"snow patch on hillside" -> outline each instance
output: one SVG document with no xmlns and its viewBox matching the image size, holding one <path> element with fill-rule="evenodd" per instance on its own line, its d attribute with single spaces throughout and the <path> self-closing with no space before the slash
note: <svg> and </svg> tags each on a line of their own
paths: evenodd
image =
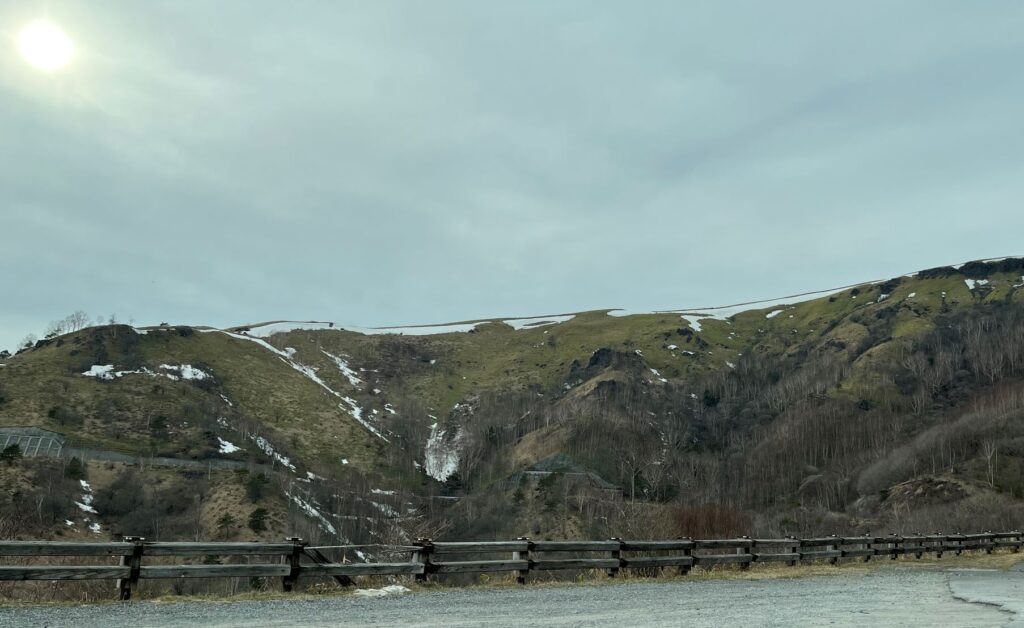
<svg viewBox="0 0 1024 628">
<path fill-rule="evenodd" d="M 970 290 L 975 290 L 979 286 L 984 286 L 989 284 L 989 281 L 984 279 L 975 280 L 973 279 L 964 279 L 965 283 Z"/>
<path fill-rule="evenodd" d="M 393 334 L 416 335 L 426 335 L 467 332 L 483 322 L 434 325 L 388 327 L 375 328 L 341 325 L 330 322 L 312 321 L 278 321 L 272 323 L 253 325 L 238 334 L 253 338 L 266 338 L 274 335 L 296 331 L 345 331 L 367 335 Z M 225 331 L 233 336 L 236 332 Z"/>
<path fill-rule="evenodd" d="M 369 500 L 365 501 L 378 510 L 384 515 L 389 518 L 397 519 L 401 518 L 401 514 L 389 505 Z"/>
<path fill-rule="evenodd" d="M 82 373 L 83 376 L 109 380 L 122 376 L 125 372 L 124 371 L 116 373 L 113 371 L 114 365 L 94 365 L 88 370 Z"/>
<path fill-rule="evenodd" d="M 512 327 L 516 330 L 528 329 L 532 329 L 545 326 L 559 324 L 573 319 L 576 315 L 562 315 L 558 316 L 549 316 L 529 318 L 522 318 L 506 319 L 501 322 Z"/>
<path fill-rule="evenodd" d="M 460 453 L 458 447 L 460 439 L 458 433 L 451 441 L 444 439 L 446 432 L 438 428 L 438 422 L 431 425 L 431 433 L 426 443 L 424 469 L 427 475 L 441 482 L 445 481 L 457 470 L 460 457 Z"/>
<path fill-rule="evenodd" d="M 332 535 L 337 533 L 336 529 L 332 523 L 324 517 L 312 503 L 293 493 L 286 493 L 287 496 L 309 517 L 315 520 L 321 528 Z"/>
<path fill-rule="evenodd" d="M 163 364 L 158 367 L 159 371 L 153 371 L 145 367 L 135 370 L 125 370 L 117 371 L 112 363 L 107 365 L 94 365 L 88 370 L 82 373 L 83 376 L 111 381 L 129 375 L 146 375 L 152 377 L 163 377 L 173 381 L 186 380 L 203 380 L 213 378 L 210 374 L 190 365 L 171 365 Z"/>
<path fill-rule="evenodd" d="M 295 465 L 291 463 L 289 458 L 282 455 L 277 452 L 268 440 L 261 436 L 251 434 L 250 438 L 263 453 L 294 472 L 296 469 Z"/>
<path fill-rule="evenodd" d="M 410 335 L 416 336 L 421 335 L 428 335 L 452 333 L 468 333 L 484 322 L 437 325 L 396 327 L 384 328 L 360 328 L 357 332 L 367 335 L 389 334 Z"/>
<path fill-rule="evenodd" d="M 241 448 L 226 440 L 218 436 L 217 439 L 219 442 L 219 453 L 228 454 L 234 453 L 242 450 Z"/>
<path fill-rule="evenodd" d="M 93 506 L 94 497 L 92 493 L 91 485 L 86 480 L 79 480 L 83 491 L 80 501 L 75 501 L 75 505 L 84 512 L 94 514 L 98 514 L 98 513 Z"/>
<path fill-rule="evenodd" d="M 158 367 L 162 370 L 173 372 L 176 376 L 169 373 L 163 375 L 172 379 L 193 380 L 199 381 L 213 378 L 212 376 L 198 368 L 192 366 L 188 364 L 180 365 L 174 365 L 162 364 Z"/>
<path fill-rule="evenodd" d="M 322 349 L 321 352 L 335 362 L 342 374 L 347 378 L 351 385 L 358 387 L 362 385 L 362 380 L 357 376 L 357 372 L 350 368 L 347 362 L 342 357 L 334 355 Z"/>
<path fill-rule="evenodd" d="M 766 319 L 770 319 L 784 312 L 784 310 L 782 309 L 778 309 L 770 312 L 765 316 Z"/>
<path fill-rule="evenodd" d="M 81 488 L 83 492 L 80 500 L 73 503 L 82 511 L 87 514 L 97 515 L 98 513 L 93 506 L 94 497 L 91 485 L 85 480 L 79 480 Z M 92 521 L 87 515 L 83 520 L 89 530 L 98 535 L 101 531 L 100 523 Z M 66 520 L 66 525 L 73 525 L 72 521 Z"/>
<path fill-rule="evenodd" d="M 687 322 L 694 332 L 702 332 L 702 326 L 700 322 L 703 318 L 713 318 L 709 316 L 699 315 L 696 316 L 684 314 L 680 317 Z"/>
<path fill-rule="evenodd" d="M 365 423 L 362 419 L 363 413 L 362 409 L 355 400 L 349 397 L 342 397 L 343 401 L 349 405 L 350 409 L 350 414 L 359 421 Z"/>
<path fill-rule="evenodd" d="M 280 321 L 250 327 L 242 333 L 251 337 L 260 338 L 266 338 L 276 334 L 287 333 L 294 331 L 316 331 L 334 329 L 338 329 L 332 322 L 310 321 Z"/>
</svg>

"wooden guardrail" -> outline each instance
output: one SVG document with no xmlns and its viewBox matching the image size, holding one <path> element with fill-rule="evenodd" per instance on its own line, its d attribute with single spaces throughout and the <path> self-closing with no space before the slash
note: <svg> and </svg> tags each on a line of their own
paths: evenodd
<svg viewBox="0 0 1024 628">
<path fill-rule="evenodd" d="M 174 578 L 281 577 L 284 591 L 294 591 L 300 577 L 332 577 L 341 584 L 351 584 L 354 577 L 411 575 L 422 581 L 433 575 L 504 572 L 516 573 L 517 581 L 524 584 L 530 571 L 604 570 L 611 577 L 623 569 L 674 568 L 684 575 L 692 568 L 734 564 L 745 570 L 755 563 L 782 562 L 790 565 L 823 559 L 835 565 L 840 559 L 912 556 L 920 558 L 927 553 L 938 555 L 980 550 L 989 553 L 1004 547 L 1018 553 L 1024 543 L 1024 533 L 1016 531 L 1001 533 L 908 535 L 793 538 L 682 539 L 649 541 L 632 541 L 615 538 L 604 541 L 542 541 L 525 538 L 495 542 L 451 542 L 422 539 L 409 546 L 391 546 L 392 550 L 411 554 L 408 562 L 356 563 L 332 562 L 316 547 L 308 547 L 300 538 L 289 538 L 283 543 L 241 542 L 150 542 L 138 537 L 127 537 L 121 542 L 0 541 L 0 559 L 15 557 L 104 557 L 120 559 L 117 565 L 0 565 L 0 581 L 45 580 L 49 581 L 106 579 L 116 580 L 121 600 L 128 600 L 140 580 Z M 253 564 L 142 564 L 145 557 L 267 556 L 270 561 Z"/>
</svg>

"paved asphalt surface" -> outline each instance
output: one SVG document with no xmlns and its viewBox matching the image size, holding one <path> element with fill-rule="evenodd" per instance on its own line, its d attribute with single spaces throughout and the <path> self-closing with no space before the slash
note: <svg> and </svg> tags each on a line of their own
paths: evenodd
<svg viewBox="0 0 1024 628">
<path fill-rule="evenodd" d="M 649 581 L 611 584 L 427 591 L 377 599 L 344 596 L 319 599 L 231 602 L 147 603 L 30 607 L 0 609 L 0 626 L 145 627 L 171 628 L 189 626 L 443 626 L 447 628 L 469 626 L 831 626 L 1024 626 L 1024 564 L 1011 571 L 952 569 L 946 571 L 900 568 L 791 579 L 677 581 L 660 583 Z"/>
</svg>

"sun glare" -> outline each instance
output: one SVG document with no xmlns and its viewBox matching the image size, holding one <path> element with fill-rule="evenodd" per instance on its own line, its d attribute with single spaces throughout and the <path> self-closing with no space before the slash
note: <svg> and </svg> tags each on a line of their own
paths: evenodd
<svg viewBox="0 0 1024 628">
<path fill-rule="evenodd" d="M 68 36 L 58 26 L 44 22 L 36 22 L 22 29 L 17 38 L 17 46 L 19 51 L 28 63 L 40 70 L 48 72 L 58 70 L 68 65 L 74 56 L 75 52 L 74 45 Z"/>
</svg>

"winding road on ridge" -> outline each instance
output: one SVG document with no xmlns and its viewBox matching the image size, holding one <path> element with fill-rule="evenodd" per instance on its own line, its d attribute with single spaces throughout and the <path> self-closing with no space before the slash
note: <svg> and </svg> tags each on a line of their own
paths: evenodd
<svg viewBox="0 0 1024 628">
<path fill-rule="evenodd" d="M 431 590 L 378 599 L 347 596 L 264 601 L 106 604 L 82 606 L 46 606 L 0 609 L 0 626 L 152 627 L 171 628 L 190 626 L 392 626 L 407 625 L 448 627 L 533 625 L 554 626 L 795 626 L 1024 626 L 1024 563 L 1008 571 L 956 568 L 941 570 L 897 566 L 822 576 L 752 580 L 630 581 L 603 584 Z"/>
</svg>

